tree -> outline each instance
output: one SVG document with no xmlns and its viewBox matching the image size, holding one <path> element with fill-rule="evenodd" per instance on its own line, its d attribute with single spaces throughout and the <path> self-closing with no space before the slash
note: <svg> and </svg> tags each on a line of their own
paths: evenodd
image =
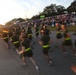
<svg viewBox="0 0 76 75">
<path fill-rule="evenodd" d="M 9 21 L 8 23 L 7 21 L 5 25 L 8 26 L 9 26 L 13 24 L 13 21 Z"/>
<path fill-rule="evenodd" d="M 65 7 L 60 5 L 57 6 L 56 4 L 51 4 L 51 5 L 44 8 L 43 12 L 39 12 L 39 14 L 32 17 L 32 19 L 36 19 L 40 18 L 41 15 L 45 15 L 45 17 L 53 16 L 63 14 L 65 9 Z"/>
<path fill-rule="evenodd" d="M 52 4 L 49 6 L 45 7 L 43 12 L 46 13 L 50 15 L 51 13 L 51 15 L 54 14 L 62 14 L 65 8 L 64 6 L 59 5 L 57 6 L 56 4 Z"/>
<path fill-rule="evenodd" d="M 16 20 L 21 22 L 25 21 L 25 19 L 19 18 Z"/>
<path fill-rule="evenodd" d="M 76 0 L 74 0 L 68 8 L 67 7 L 68 12 L 76 12 Z"/>
</svg>

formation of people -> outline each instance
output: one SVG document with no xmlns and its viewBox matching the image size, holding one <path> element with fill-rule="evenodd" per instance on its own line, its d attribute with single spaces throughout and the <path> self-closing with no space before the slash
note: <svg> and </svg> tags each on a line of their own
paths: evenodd
<svg viewBox="0 0 76 75">
<path fill-rule="evenodd" d="M 34 54 L 32 50 L 34 49 L 34 46 L 33 45 L 37 43 L 39 43 L 42 47 L 42 52 L 44 56 L 48 63 L 52 66 L 54 65 L 53 59 L 50 57 L 48 53 L 49 53 L 50 50 L 51 52 L 51 46 L 50 48 L 52 41 L 50 34 L 52 34 L 48 28 L 49 27 L 45 24 L 44 24 L 40 26 L 36 24 L 33 28 L 31 25 L 27 25 L 26 27 L 16 26 L 9 28 L 7 28 L 3 29 L 2 37 L 6 44 L 7 48 L 11 49 L 10 44 L 11 43 L 14 47 L 15 51 L 16 49 L 17 54 L 19 54 L 21 59 L 22 59 L 24 65 L 28 65 L 26 63 L 26 57 L 28 57 L 34 65 L 37 70 L 39 70 L 39 68 L 34 59 L 33 58 L 33 54 Z M 65 24 L 60 25 L 57 21 L 56 26 L 56 42 L 58 43 L 60 39 L 62 42 L 61 46 L 63 54 L 66 55 L 67 53 L 66 48 L 65 50 L 65 45 L 66 47 L 69 46 L 72 51 L 73 52 L 75 57 L 76 57 L 76 51 L 73 47 L 71 36 L 67 29 L 67 26 L 66 28 Z M 76 48 L 76 39 L 74 44 L 75 46 Z M 21 50 L 19 50 L 19 47 L 21 47 Z M 38 42 L 35 42 L 35 38 L 36 40 Z M 35 37 L 34 35 L 35 33 Z"/>
</svg>

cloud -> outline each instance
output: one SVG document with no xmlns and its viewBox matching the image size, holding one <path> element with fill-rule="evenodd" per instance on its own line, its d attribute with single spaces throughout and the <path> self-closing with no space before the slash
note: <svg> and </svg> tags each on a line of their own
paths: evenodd
<svg viewBox="0 0 76 75">
<path fill-rule="evenodd" d="M 26 15 L 29 19 L 30 18 L 34 15 L 39 14 L 37 13 L 42 12 L 45 7 L 51 5 L 53 2 L 53 4 L 62 5 L 66 7 L 69 5 L 70 5 L 70 3 L 74 0 L 0 0 L 0 16 L 1 20 L 0 18 L 0 23 L 6 22 L 14 18 L 20 18 L 18 17 L 26 18 Z"/>
</svg>

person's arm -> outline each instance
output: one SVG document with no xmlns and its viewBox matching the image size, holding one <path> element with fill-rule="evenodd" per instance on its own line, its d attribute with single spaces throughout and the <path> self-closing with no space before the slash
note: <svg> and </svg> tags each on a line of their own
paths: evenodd
<svg viewBox="0 0 76 75">
<path fill-rule="evenodd" d="M 42 38 L 39 40 L 38 41 L 41 46 L 43 45 Z"/>
<path fill-rule="evenodd" d="M 11 39 L 10 37 L 10 42 L 13 43 L 12 37 Z"/>
<path fill-rule="evenodd" d="M 21 49 L 20 54 L 24 53 L 25 52 L 25 48 L 26 47 L 22 46 L 22 51 Z"/>
</svg>

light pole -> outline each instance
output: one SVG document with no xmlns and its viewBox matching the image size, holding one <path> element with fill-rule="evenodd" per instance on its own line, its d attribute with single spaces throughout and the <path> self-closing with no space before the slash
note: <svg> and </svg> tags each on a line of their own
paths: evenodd
<svg viewBox="0 0 76 75">
<path fill-rule="evenodd" d="M 27 15 L 25 15 L 25 22 L 27 18 Z"/>
</svg>

